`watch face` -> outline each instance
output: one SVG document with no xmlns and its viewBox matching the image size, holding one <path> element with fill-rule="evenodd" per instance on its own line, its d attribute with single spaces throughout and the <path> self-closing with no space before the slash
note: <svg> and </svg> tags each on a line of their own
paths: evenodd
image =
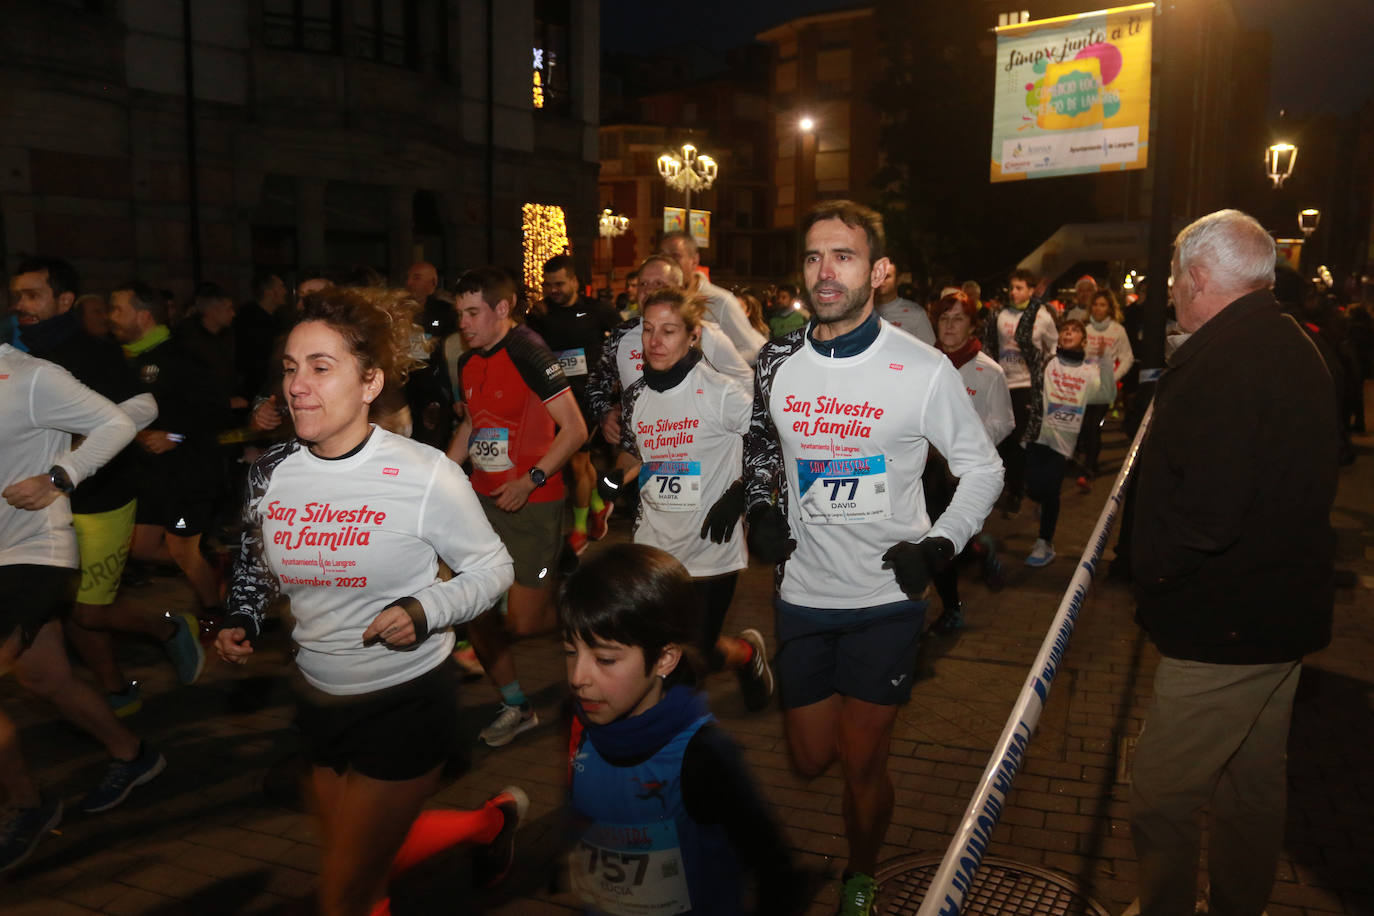
<svg viewBox="0 0 1374 916">
<path fill-rule="evenodd" d="M 532 468 L 529 473 L 529 476 L 537 488 L 544 485 L 546 481 L 546 474 L 540 469 L 536 468 Z"/>
</svg>

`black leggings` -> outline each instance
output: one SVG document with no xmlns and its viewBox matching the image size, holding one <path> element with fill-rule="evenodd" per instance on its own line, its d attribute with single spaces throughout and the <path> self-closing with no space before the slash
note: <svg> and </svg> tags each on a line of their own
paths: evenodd
<svg viewBox="0 0 1374 916">
<path fill-rule="evenodd" d="M 1084 416 L 1078 439 L 1078 447 L 1083 451 L 1085 468 L 1094 478 L 1098 473 L 1102 429 L 1110 404 L 1087 404 L 1084 410 Z"/>
<path fill-rule="evenodd" d="M 1065 457 L 1048 446 L 1036 442 L 1028 450 L 1026 464 L 1026 485 L 1028 497 L 1041 505 L 1039 537 L 1052 544 L 1060 506 L 1060 492 L 1067 461 Z"/>
<path fill-rule="evenodd" d="M 697 594 L 701 611 L 698 649 L 709 670 L 715 671 L 724 667 L 724 657 L 716 648 L 737 584 L 738 574 L 733 572 L 718 576 L 693 579 L 693 586 Z"/>
<path fill-rule="evenodd" d="M 944 513 L 953 497 L 956 482 L 949 473 L 947 464 L 941 456 L 932 450 L 928 454 L 927 463 L 922 476 L 922 482 L 928 515 L 932 523 Z M 950 610 L 960 604 L 956 562 L 951 562 L 943 571 L 932 576 L 933 583 L 944 607 Z"/>
<path fill-rule="evenodd" d="M 1011 433 L 1006 436 L 998 447 L 1005 469 L 1005 488 L 1012 498 L 1019 498 L 1024 488 L 1026 469 L 1026 450 L 1019 444 L 1028 422 L 1032 397 L 1032 388 L 1011 389 L 1010 393 L 1015 424 Z"/>
</svg>

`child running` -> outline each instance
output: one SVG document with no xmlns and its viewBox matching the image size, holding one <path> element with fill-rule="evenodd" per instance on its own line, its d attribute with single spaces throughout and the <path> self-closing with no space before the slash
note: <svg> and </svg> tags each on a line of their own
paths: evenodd
<svg viewBox="0 0 1374 916">
<path fill-rule="evenodd" d="M 1117 388 L 1134 364 L 1134 357 L 1127 333 L 1121 323 L 1122 317 L 1121 310 L 1113 293 L 1107 289 L 1100 289 L 1093 295 L 1089 321 L 1086 327 L 1086 352 L 1090 358 L 1096 358 L 1113 366 L 1114 385 L 1098 397 L 1090 400 L 1085 409 L 1079 444 L 1084 460 L 1084 473 L 1076 481 L 1079 488 L 1087 493 L 1098 473 L 1101 442 L 1101 429 L 1109 408 L 1116 398 Z"/>
<path fill-rule="evenodd" d="M 729 916 L 745 913 L 797 913 L 803 891 L 770 810 L 753 785 L 736 746 L 717 726 L 694 682 L 697 602 L 688 570 L 665 552 L 643 544 L 618 544 L 605 549 L 567 580 L 559 601 L 574 716 L 569 748 L 570 801 L 582 834 L 570 854 L 571 885 L 592 912 L 612 914 L 689 913 Z M 746 909 L 743 878 L 747 870 L 756 877 L 756 904 Z"/>
<path fill-rule="evenodd" d="M 1069 319 L 1060 327 L 1057 353 L 1044 368 L 1043 413 L 1039 437 L 1028 451 L 1026 465 L 1027 496 L 1041 505 L 1039 536 L 1024 563 L 1029 567 L 1044 567 L 1054 560 L 1053 539 L 1059 512 L 1060 491 L 1067 463 L 1072 454 L 1083 420 L 1085 405 L 1115 388 L 1112 360 L 1106 357 L 1095 362 L 1085 360 L 1086 327 L 1078 319 Z"/>
</svg>

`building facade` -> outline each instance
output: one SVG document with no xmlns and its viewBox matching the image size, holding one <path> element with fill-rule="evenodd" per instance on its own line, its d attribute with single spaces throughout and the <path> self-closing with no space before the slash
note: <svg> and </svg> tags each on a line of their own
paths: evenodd
<svg viewBox="0 0 1374 916">
<path fill-rule="evenodd" d="M 74 261 L 93 290 L 136 275 L 184 296 L 199 279 L 216 281 L 245 296 L 254 270 L 275 269 L 291 279 L 308 270 L 369 266 L 398 283 L 413 260 L 429 259 L 450 283 L 463 268 L 491 261 L 518 268 L 525 259 L 527 203 L 560 208 L 573 254 L 589 264 L 596 234 L 599 84 L 598 0 L 182 0 L 11 0 L 0 23 L 0 78 L 7 104 L 0 108 L 0 247 L 7 271 L 28 253 L 59 255 Z"/>
</svg>

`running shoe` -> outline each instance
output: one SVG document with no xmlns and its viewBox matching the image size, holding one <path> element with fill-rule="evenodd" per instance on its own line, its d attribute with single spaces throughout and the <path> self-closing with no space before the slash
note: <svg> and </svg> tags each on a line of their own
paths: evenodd
<svg viewBox="0 0 1374 916">
<path fill-rule="evenodd" d="M 614 510 L 614 501 L 606 501 L 600 511 L 589 513 L 587 537 L 592 541 L 598 541 L 604 538 L 608 532 L 608 522 Z"/>
<path fill-rule="evenodd" d="M 1093 481 L 1088 475 L 1081 475 L 1076 480 L 1076 484 L 1080 491 L 1084 493 L 1087 493 L 1091 491 Z"/>
<path fill-rule="evenodd" d="M 763 636 L 757 629 L 749 628 L 742 631 L 738 638 L 750 645 L 753 650 L 752 658 L 748 664 L 738 669 L 737 674 L 747 710 L 754 712 L 766 709 L 775 689 L 774 675 L 768 662 L 766 644 Z"/>
<path fill-rule="evenodd" d="M 478 680 L 485 676 L 485 670 L 477 656 L 474 648 L 470 642 L 464 641 L 453 651 L 452 656 L 459 669 L 463 681 L 468 682 Z"/>
<path fill-rule="evenodd" d="M 934 626 L 937 633 L 944 634 L 950 634 L 962 629 L 965 624 L 961 602 L 945 610 Z"/>
<path fill-rule="evenodd" d="M 487 801 L 485 805 L 498 807 L 504 816 L 504 823 L 496 838 L 490 844 L 478 848 L 473 855 L 474 882 L 484 889 L 494 887 L 505 878 L 513 864 L 515 852 L 514 842 L 516 830 L 528 811 L 529 799 L 524 791 L 514 786 L 507 786 L 497 795 Z"/>
<path fill-rule="evenodd" d="M 586 548 L 589 542 L 589 538 L 588 533 L 574 530 L 567 535 L 566 542 L 569 549 L 575 555 L 580 556 Z"/>
<path fill-rule="evenodd" d="M 40 841 L 61 823 L 63 812 L 63 806 L 60 797 L 48 802 L 40 801 L 39 805 L 29 808 L 11 808 L 0 814 L 0 872 L 8 871 L 20 865 L 29 856 Z"/>
<path fill-rule="evenodd" d="M 201 643 L 201 625 L 197 618 L 186 611 L 174 614 L 168 613 L 164 616 L 174 624 L 174 634 L 164 642 L 164 647 L 175 669 L 179 682 L 185 686 L 194 683 L 203 671 L 205 660 L 204 648 Z"/>
<path fill-rule="evenodd" d="M 873 877 L 860 873 L 853 873 L 844 881 L 840 896 L 840 906 L 837 912 L 838 916 L 869 916 L 877 911 L 876 902 L 877 883 Z"/>
<path fill-rule="evenodd" d="M 141 710 L 142 706 L 141 691 L 137 681 L 131 681 L 123 692 L 108 692 L 106 696 L 109 704 L 116 717 L 121 718 L 132 716 Z"/>
<path fill-rule="evenodd" d="M 479 733 L 479 738 L 491 747 L 500 747 L 509 743 L 519 735 L 537 726 L 539 722 L 537 715 L 531 708 L 512 706 L 502 703 L 500 712 L 494 721 Z"/>
<path fill-rule="evenodd" d="M 140 751 L 137 757 L 131 761 L 113 760 L 108 767 L 99 785 L 81 802 L 79 809 L 86 814 L 98 813 L 112 808 L 122 803 L 135 788 L 152 780 L 166 768 L 165 758 L 145 741 L 140 744 Z"/>
<path fill-rule="evenodd" d="M 1049 565 L 1055 559 L 1055 554 L 1052 544 L 1038 537 L 1031 552 L 1024 561 L 1027 566 L 1039 568 Z"/>
<path fill-rule="evenodd" d="M 1019 515 L 1022 501 L 1019 495 L 1008 494 L 1004 502 L 1003 518 L 1007 519 L 1014 519 Z"/>
</svg>

